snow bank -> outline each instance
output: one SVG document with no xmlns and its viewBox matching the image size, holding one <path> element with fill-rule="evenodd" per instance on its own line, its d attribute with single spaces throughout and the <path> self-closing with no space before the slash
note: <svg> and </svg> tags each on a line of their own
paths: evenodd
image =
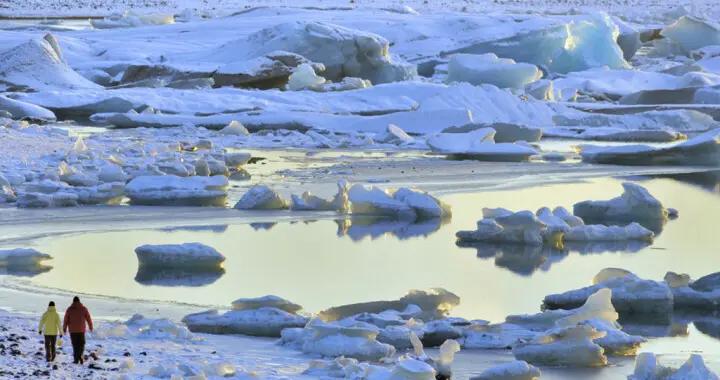
<svg viewBox="0 0 720 380">
<path fill-rule="evenodd" d="M 716 165 L 720 160 L 720 130 L 711 130 L 678 144 L 666 147 L 657 147 L 645 145 L 628 145 L 612 147 L 583 146 L 581 151 L 582 161 L 604 164 L 637 165 Z"/>
<path fill-rule="evenodd" d="M 658 220 L 663 221 L 668 218 L 668 211 L 663 207 L 662 203 L 650 194 L 647 189 L 637 184 L 625 181 L 622 185 L 624 190 L 623 194 L 618 197 L 605 201 L 585 201 L 577 203 L 573 206 L 573 211 L 575 215 L 586 221 L 597 221 L 601 222 L 614 221 L 626 221 L 630 222 L 641 221 L 651 221 Z M 639 225 L 633 224 L 626 227 L 626 233 L 634 238 L 643 235 Z M 578 238 L 582 235 L 582 231 L 578 231 Z"/>
<path fill-rule="evenodd" d="M 185 243 L 183 244 L 145 245 L 136 248 L 135 250 L 140 266 L 165 268 L 172 267 L 187 267 L 196 269 L 201 268 L 219 268 L 226 259 L 223 255 L 213 248 L 199 243 Z"/>
<path fill-rule="evenodd" d="M 286 209 L 289 207 L 288 202 L 279 195 L 279 194 L 269 187 L 264 185 L 255 185 L 249 189 L 235 205 L 233 208 L 243 210 L 277 210 Z"/>
<path fill-rule="evenodd" d="M 463 54 L 456 54 L 451 56 L 448 66 L 448 76 L 447 80 L 450 82 L 467 82 L 471 84 L 477 85 L 485 83 L 494 85 L 501 88 L 522 88 L 527 85 L 538 80 L 542 77 L 542 72 L 534 65 L 526 63 L 516 63 L 513 59 L 499 58 L 493 53 L 481 54 L 483 55 Z"/>
<path fill-rule="evenodd" d="M 485 370 L 477 376 L 472 376 L 469 380 L 536 380 L 540 378 L 541 374 L 540 370 L 524 361 L 513 361 L 506 363 L 496 365 Z"/>
<path fill-rule="evenodd" d="M 43 38 L 33 39 L 0 53 L 0 81 L 4 82 L 21 89 L 29 89 L 37 91 L 56 88 L 65 89 L 96 89 L 101 87 L 86 79 L 70 68 L 64 59 L 57 40 L 52 34 L 46 34 Z"/>
<path fill-rule="evenodd" d="M 224 206 L 227 193 L 228 181 L 226 177 L 219 175 L 208 177 L 199 176 L 181 177 L 174 175 L 167 175 L 163 176 L 139 176 L 130 181 L 124 189 L 132 204 L 149 205 L 161 205 Z"/>
</svg>

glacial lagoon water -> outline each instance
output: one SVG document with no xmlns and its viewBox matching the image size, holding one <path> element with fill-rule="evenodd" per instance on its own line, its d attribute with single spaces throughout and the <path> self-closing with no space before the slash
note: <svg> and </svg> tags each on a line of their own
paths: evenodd
<svg viewBox="0 0 720 380">
<path fill-rule="evenodd" d="M 16 278 L 36 286 L 128 299 L 173 301 L 199 305 L 225 306 L 237 298 L 276 294 L 303 305 L 307 311 L 316 312 L 335 305 L 400 297 L 410 289 L 445 288 L 459 295 L 462 303 L 452 312 L 456 316 L 500 322 L 509 314 L 538 312 L 543 296 L 588 285 L 599 270 L 606 267 L 626 268 L 644 278 L 660 280 L 669 269 L 696 278 L 720 269 L 720 254 L 716 240 L 720 201 L 717 173 L 629 179 L 640 183 L 666 205 L 679 209 L 680 217 L 661 226 L 649 226 L 660 232 L 653 244 L 594 244 L 569 246 L 565 252 L 532 249 L 513 245 L 456 246 L 454 234 L 459 229 L 473 229 L 483 207 L 503 207 L 516 210 L 560 206 L 571 208 L 573 203 L 587 199 L 606 199 L 621 193 L 621 179 L 597 179 L 586 182 L 548 185 L 515 190 L 444 195 L 442 199 L 454 207 L 450 222 L 429 221 L 417 225 L 385 220 L 356 219 L 339 221 L 328 219 L 256 224 L 196 225 L 179 228 L 149 229 L 78 233 L 45 237 L 29 243 L 36 248 L 53 256 L 52 269 Z M 139 272 L 134 248 L 143 244 L 181 243 L 195 241 L 213 246 L 227 257 L 222 273 Z M 642 350 L 666 353 L 681 362 L 689 352 L 702 352 L 714 368 L 720 363 L 720 318 L 701 314 L 706 323 L 693 325 L 693 318 L 678 318 L 678 323 L 667 329 L 672 336 L 650 340 Z"/>
</svg>

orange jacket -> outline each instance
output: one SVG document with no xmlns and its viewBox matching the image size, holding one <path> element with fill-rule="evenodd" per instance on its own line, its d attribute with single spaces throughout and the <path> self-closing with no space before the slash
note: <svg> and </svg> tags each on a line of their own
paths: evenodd
<svg viewBox="0 0 720 380">
<path fill-rule="evenodd" d="M 93 331 L 93 323 L 89 312 L 83 304 L 79 302 L 75 302 L 65 311 L 63 326 L 63 332 L 78 333 L 86 333 L 86 323 L 90 330 Z"/>
</svg>

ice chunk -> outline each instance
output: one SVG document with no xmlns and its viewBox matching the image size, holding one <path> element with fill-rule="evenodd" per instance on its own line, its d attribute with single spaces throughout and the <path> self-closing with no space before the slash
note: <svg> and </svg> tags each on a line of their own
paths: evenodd
<svg viewBox="0 0 720 380">
<path fill-rule="evenodd" d="M 538 380 L 541 375 L 541 371 L 533 365 L 531 365 L 524 361 L 516 361 L 496 365 L 485 370 L 477 376 L 472 376 L 469 380 Z"/>
<path fill-rule="evenodd" d="M 496 122 L 492 123 L 474 123 L 456 127 L 450 127 L 443 130 L 442 133 L 466 133 L 485 128 L 492 128 L 495 132 L 492 141 L 499 143 L 524 141 L 527 142 L 536 142 L 540 140 L 543 134 L 542 129 L 534 128 L 524 125 L 516 123 L 502 122 Z"/>
<path fill-rule="evenodd" d="M 707 368 L 702 357 L 697 354 L 691 354 L 687 361 L 681 367 L 677 369 L 660 365 L 654 353 L 648 352 L 639 354 L 636 359 L 635 368 L 633 374 L 628 376 L 628 380 L 717 380 L 720 378 Z"/>
<path fill-rule="evenodd" d="M 574 204 L 574 214 L 586 221 L 626 221 L 630 222 L 639 221 L 654 221 L 658 220 L 662 221 L 667 219 L 668 213 L 660 201 L 653 197 L 643 186 L 629 182 L 625 182 L 622 184 L 624 191 L 621 196 L 605 201 L 585 201 Z M 640 226 L 630 225 L 628 233 L 642 235 L 643 231 L 639 230 Z"/>
<path fill-rule="evenodd" d="M 17 248 L 15 249 L 8 249 L 0 250 L 0 266 L 34 266 L 39 264 L 43 261 L 53 258 L 50 255 L 42 253 L 34 249 L 28 248 Z"/>
<path fill-rule="evenodd" d="M 316 75 L 314 68 L 310 64 L 304 63 L 297 67 L 293 73 L 289 77 L 287 88 L 292 91 L 295 91 L 307 89 L 312 89 L 322 85 L 326 82 L 325 78 Z"/>
<path fill-rule="evenodd" d="M 594 276 L 592 283 L 593 285 L 600 284 L 605 282 L 616 278 L 620 278 L 628 276 L 633 276 L 633 273 L 624 269 L 620 268 L 604 268 Z"/>
<path fill-rule="evenodd" d="M 234 208 L 244 210 L 274 210 L 287 209 L 289 206 L 287 201 L 282 198 L 279 194 L 269 187 L 264 185 L 255 185 L 248 190 L 239 201 L 235 204 Z"/>
<path fill-rule="evenodd" d="M 432 380 L 436 379 L 436 372 L 434 368 L 427 363 L 418 359 L 408 358 L 404 358 L 399 361 L 392 371 L 389 378 L 386 380 Z"/>
<path fill-rule="evenodd" d="M 387 191 L 374 186 L 368 187 L 359 184 L 355 184 L 347 191 L 353 214 L 387 216 L 394 217 L 400 219 L 406 219 L 413 220 L 417 218 L 417 213 L 411 206 L 404 202 L 396 199 Z"/>
<path fill-rule="evenodd" d="M 416 290 L 412 290 L 406 295 L 398 300 L 392 301 L 378 301 L 361 303 L 339 306 L 330 308 L 319 313 L 318 316 L 324 320 L 331 321 L 342 319 L 354 315 L 366 312 L 377 313 L 389 310 L 404 310 L 411 305 L 415 305 L 420 308 L 421 312 L 416 317 L 426 320 L 432 320 L 446 316 L 451 309 L 460 303 L 460 298 L 451 292 L 441 288 L 435 288 L 428 291 Z"/>
<path fill-rule="evenodd" d="M 132 204 L 149 205 L 184 205 L 203 206 L 207 205 L 224 206 L 227 193 L 228 181 L 225 176 L 219 176 L 204 177 L 200 176 L 180 177 L 172 175 L 163 176 L 140 176 L 135 178 L 128 183 L 125 190 Z"/>
<path fill-rule="evenodd" d="M 198 243 L 186 243 L 182 244 L 146 245 L 137 247 L 135 250 L 138 260 L 140 266 L 165 268 L 172 267 L 211 268 L 219 268 L 225 260 L 224 256 L 212 247 Z"/>
<path fill-rule="evenodd" d="M 627 145 L 612 147 L 583 146 L 581 153 L 583 161 L 604 164 L 637 165 L 716 165 L 720 160 L 720 130 L 712 130 L 701 134 L 681 143 L 665 147 L 657 147 L 646 145 Z"/>
<path fill-rule="evenodd" d="M 429 194 L 418 190 L 414 190 L 406 188 L 401 188 L 393 193 L 393 198 L 404 203 L 413 209 L 419 219 L 430 218 L 444 218 L 450 216 L 451 214 L 450 206 Z"/>
<path fill-rule="evenodd" d="M 377 361 L 392 356 L 395 352 L 395 347 L 377 341 L 378 329 L 371 325 L 360 323 L 355 323 L 347 325 L 343 325 L 337 322 L 327 323 L 317 320 L 312 320 L 305 328 L 307 334 L 302 344 L 302 350 L 307 353 L 331 357 L 345 356 L 363 361 Z"/>
<path fill-rule="evenodd" d="M 509 349 L 519 344 L 531 341 L 539 334 L 521 326 L 510 323 L 502 323 L 500 324 L 473 324 L 465 330 L 461 345 L 466 349 Z"/>
<path fill-rule="evenodd" d="M 220 130 L 220 133 L 226 135 L 249 135 L 249 132 L 245 126 L 241 123 L 233 119 L 227 126 Z"/>
<path fill-rule="evenodd" d="M 274 307 L 255 308 L 229 311 L 220 315 L 216 309 L 184 316 L 183 321 L 191 331 L 215 334 L 238 334 L 267 337 L 280 337 L 282 329 L 304 327 L 309 319 Z"/>
<path fill-rule="evenodd" d="M 518 360 L 523 360 L 529 363 L 542 365 L 583 367 L 598 367 L 607 365 L 607 359 L 601 346 L 592 341 L 605 336 L 605 332 L 600 332 L 591 326 L 584 324 L 553 329 L 525 344 L 518 345 L 513 348 L 513 353 Z"/>
<path fill-rule="evenodd" d="M 710 292 L 720 290 L 720 272 L 716 272 L 705 276 L 691 283 L 690 287 L 695 290 L 705 292 Z"/>
<path fill-rule="evenodd" d="M 322 211 L 337 211 L 341 213 L 346 213 L 349 209 L 348 190 L 346 181 L 338 181 L 338 191 L 334 197 L 329 201 L 313 195 L 308 192 L 304 192 L 301 196 L 292 195 L 292 203 L 290 208 L 295 211 L 319 210 Z"/>
<path fill-rule="evenodd" d="M 689 286 L 690 280 L 690 276 L 687 274 L 680 274 L 670 271 L 664 276 L 664 281 L 672 288 L 676 288 Z"/>
<path fill-rule="evenodd" d="M 98 173 L 98 180 L 105 182 L 125 182 L 128 177 L 124 171 L 121 166 L 115 164 L 110 162 L 108 162 L 101 167 Z"/>
<path fill-rule="evenodd" d="M 457 158 L 462 159 L 466 158 L 489 161 L 515 162 L 528 160 L 530 156 L 537 154 L 537 151 L 529 146 L 509 143 L 494 143 L 495 130 L 491 128 L 481 128 L 471 132 L 463 133 L 439 133 L 428 137 L 427 142 L 432 151 L 447 155 L 451 158 Z"/>
<path fill-rule="evenodd" d="M 562 238 L 566 241 L 614 241 L 637 240 L 651 242 L 656 234 L 637 223 L 634 222 L 624 227 L 618 226 L 592 225 L 586 225 L 573 227 L 566 231 Z"/>
<path fill-rule="evenodd" d="M 456 54 L 451 57 L 448 66 L 448 76 L 447 80 L 450 82 L 467 82 L 476 85 L 485 83 L 494 85 L 501 88 L 521 88 L 541 78 L 543 74 L 535 65 L 526 63 L 516 63 L 513 59 L 499 58 L 492 53 L 478 55 L 472 54 Z"/>
<path fill-rule="evenodd" d="M 567 22 L 557 25 L 552 25 L 543 29 L 517 33 L 510 37 L 487 42 L 481 42 L 452 52 L 471 53 L 478 54 L 492 52 L 502 57 L 511 58 L 519 62 L 526 62 L 545 67 L 552 72 L 565 73 L 584 70 L 593 67 L 607 66 L 613 68 L 625 68 L 630 67 L 623 57 L 623 52 L 616 42 L 620 32 L 617 25 L 613 21 L 610 16 L 604 13 L 599 13 L 580 17 L 575 17 Z"/>
<path fill-rule="evenodd" d="M 8 111 L 12 116 L 15 119 L 50 122 L 55 121 L 56 117 L 52 111 L 36 105 L 8 98 L 4 96 L 0 95 L 0 110 Z"/>
<path fill-rule="evenodd" d="M 542 222 L 530 211 L 523 211 L 511 214 L 499 216 L 493 219 L 487 218 L 478 221 L 476 231 L 459 231 L 456 235 L 460 241 L 467 242 L 519 243 L 531 245 L 542 245 L 547 226 Z"/>
<path fill-rule="evenodd" d="M 278 296 L 271 295 L 255 298 L 241 298 L 232 302 L 232 306 L 233 310 L 251 310 L 268 307 L 279 309 L 290 313 L 295 314 L 302 309 L 302 307 Z"/>
<path fill-rule="evenodd" d="M 687 54 L 694 50 L 707 46 L 714 45 L 720 45 L 720 26 L 700 19 L 692 16 L 684 15 L 676 21 L 662 29 L 661 35 L 669 39 L 676 44 Z"/>
<path fill-rule="evenodd" d="M 222 46 L 215 52 L 210 53 L 213 59 L 221 61 L 233 61 L 238 59 L 238 54 L 255 57 L 274 51 L 285 51 L 298 54 L 314 62 L 322 63 L 325 67 L 324 76 L 331 80 L 339 80 L 345 77 L 358 77 L 369 80 L 373 83 L 383 83 L 409 79 L 416 75 L 415 67 L 403 62 L 396 62 L 389 54 L 389 41 L 377 35 L 324 22 L 310 21 L 294 21 L 273 26 L 250 35 L 247 39 L 234 41 Z M 207 51 L 203 53 L 204 57 L 208 55 Z"/>
<path fill-rule="evenodd" d="M 64 59 L 56 38 L 51 34 L 47 34 L 42 38 L 33 39 L 0 53 L 0 81 L 21 88 L 29 88 L 37 91 L 52 88 L 76 89 L 80 88 L 87 89 L 96 89 L 101 87 L 89 81 L 70 68 Z"/>
<path fill-rule="evenodd" d="M 165 25 L 175 23 L 175 18 L 173 14 L 141 14 L 130 11 L 111 15 L 102 19 L 95 19 L 89 20 L 92 26 L 97 29 L 125 28 L 132 27 L 136 27 L 148 25 Z"/>
<path fill-rule="evenodd" d="M 673 309 L 673 294 L 667 284 L 650 280 L 643 280 L 632 274 L 621 276 L 611 276 L 606 280 L 591 286 L 559 294 L 547 295 L 543 302 L 544 306 L 549 309 L 578 307 L 584 303 L 590 295 L 602 288 L 608 288 L 612 290 L 612 303 L 618 312 L 623 313 L 654 314 L 658 316 L 668 315 Z"/>
<path fill-rule="evenodd" d="M 386 129 L 385 133 L 376 135 L 373 140 L 380 143 L 402 144 L 405 143 L 410 143 L 414 141 L 414 138 L 407 134 L 406 132 L 396 125 L 392 124 L 389 124 Z"/>
</svg>

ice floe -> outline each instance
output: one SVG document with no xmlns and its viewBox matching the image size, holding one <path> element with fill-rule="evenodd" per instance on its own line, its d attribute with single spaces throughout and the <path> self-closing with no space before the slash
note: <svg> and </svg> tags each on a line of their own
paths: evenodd
<svg viewBox="0 0 720 380">
<path fill-rule="evenodd" d="M 348 190 L 348 196 L 353 214 L 362 215 L 388 216 L 400 219 L 407 219 L 411 220 L 431 218 L 442 218 L 450 215 L 450 208 L 438 199 L 426 193 L 406 188 L 402 188 L 391 192 L 374 186 L 368 187 L 361 184 L 355 184 Z"/>
<path fill-rule="evenodd" d="M 42 253 L 34 249 L 28 248 L 17 248 L 15 249 L 8 249 L 0 250 L 0 265 L 5 267 L 32 266 L 38 265 L 42 262 L 52 258 L 50 255 Z"/>
<path fill-rule="evenodd" d="M 279 194 L 269 187 L 264 185 L 255 185 L 249 189 L 235 205 L 233 208 L 243 210 L 276 210 L 287 209 L 289 206 L 289 202 L 282 198 Z"/>
</svg>

